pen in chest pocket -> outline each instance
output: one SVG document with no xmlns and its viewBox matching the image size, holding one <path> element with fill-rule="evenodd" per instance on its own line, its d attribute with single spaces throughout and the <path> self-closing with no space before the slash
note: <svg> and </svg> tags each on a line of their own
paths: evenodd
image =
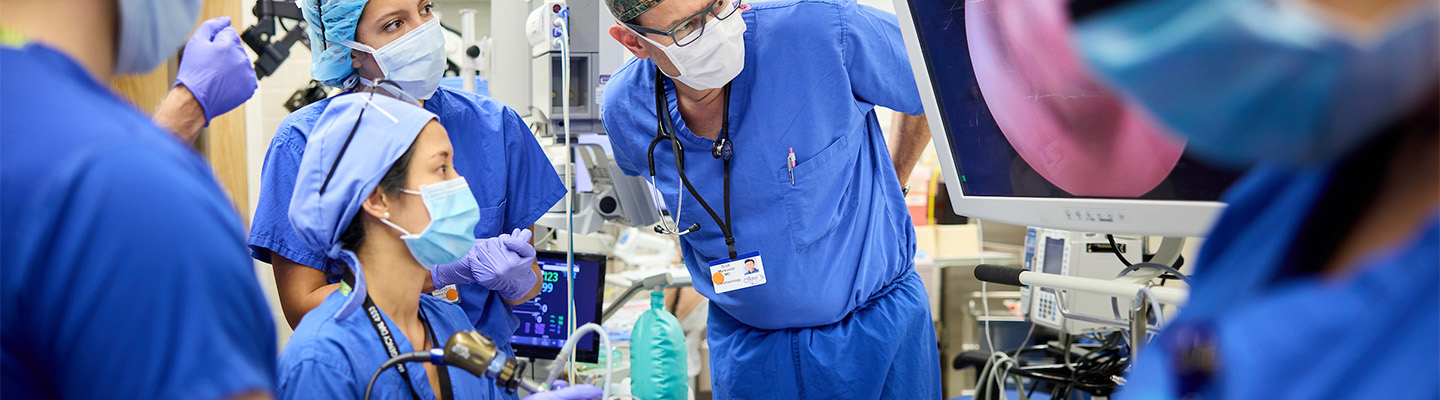
<svg viewBox="0 0 1440 400">
<path fill-rule="evenodd" d="M 795 154 L 791 146 L 787 157 L 787 166 L 792 185 L 793 187 L 795 183 L 794 178 L 794 169 L 796 165 L 796 161 Z"/>
</svg>

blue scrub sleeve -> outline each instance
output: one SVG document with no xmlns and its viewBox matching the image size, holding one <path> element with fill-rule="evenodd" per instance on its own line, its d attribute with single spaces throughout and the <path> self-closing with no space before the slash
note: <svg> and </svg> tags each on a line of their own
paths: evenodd
<svg viewBox="0 0 1440 400">
<path fill-rule="evenodd" d="M 272 252 L 302 265 L 324 270 L 327 262 L 323 252 L 306 247 L 296 235 L 288 216 L 290 202 L 294 191 L 300 161 L 303 155 L 304 144 L 293 138 L 300 137 L 300 133 L 285 131 L 293 127 L 282 126 L 267 154 L 262 168 L 260 193 L 248 241 L 252 258 L 263 262 L 273 263 L 270 256 Z"/>
<path fill-rule="evenodd" d="M 620 85 L 610 85 L 605 107 L 602 107 L 602 121 L 607 131 L 616 163 L 624 174 L 649 179 L 648 161 L 644 160 L 649 142 L 653 137 L 656 124 L 655 120 L 653 96 L 644 101 L 637 100 L 636 91 L 653 95 L 653 84 L 646 84 L 639 87 L 628 87 Z M 644 68 L 655 68 L 652 61 L 633 58 L 615 72 L 613 76 L 631 75 L 646 76 L 638 71 Z M 634 127 L 650 127 L 644 135 L 636 135 L 622 130 L 637 129 Z M 637 143 L 640 137 L 644 137 L 645 143 Z M 645 82 L 653 82 L 653 79 L 640 79 Z"/>
<path fill-rule="evenodd" d="M 868 6 L 856 5 L 847 13 L 843 39 L 845 61 L 853 92 L 857 99 L 911 115 L 921 115 L 924 111 L 896 15 Z"/>
<path fill-rule="evenodd" d="M 612 147 L 614 154 L 614 160 L 624 174 L 643 178 L 649 181 L 649 175 L 648 162 L 643 159 L 644 154 L 636 155 L 634 144 L 623 143 L 627 138 L 620 135 L 612 134 L 608 136 L 612 142 Z"/>
<path fill-rule="evenodd" d="M 31 312 L 42 313 L 46 322 L 25 328 L 54 334 L 36 343 L 56 343 L 49 365 L 63 371 L 56 376 L 76 377 L 82 381 L 58 383 L 67 398 L 108 398 L 118 394 L 139 398 L 220 399 L 252 391 L 271 393 L 275 388 L 277 347 L 275 326 L 252 265 L 240 243 L 243 233 L 236 214 L 198 158 L 189 170 L 177 167 L 172 158 L 144 156 L 153 152 L 121 145 L 99 156 L 78 175 L 68 200 L 56 204 L 70 232 L 55 239 L 55 265 L 84 265 L 85 271 L 63 281 L 64 288 L 38 288 L 46 295 L 36 299 Z"/>
<path fill-rule="evenodd" d="M 505 215 L 504 228 L 500 231 L 507 233 L 516 228 L 526 229 L 533 224 L 553 206 L 564 198 L 566 189 L 557 172 L 525 123 L 512 109 L 504 108 L 505 157 L 509 157 L 511 174 L 507 177 Z"/>
<path fill-rule="evenodd" d="M 278 400 L 299 399 L 360 399 L 363 395 L 363 385 L 368 384 L 369 378 L 373 371 L 365 373 L 364 382 L 358 381 L 359 377 L 350 367 L 349 363 L 335 356 L 306 350 L 302 360 L 283 371 L 276 397 Z"/>
</svg>

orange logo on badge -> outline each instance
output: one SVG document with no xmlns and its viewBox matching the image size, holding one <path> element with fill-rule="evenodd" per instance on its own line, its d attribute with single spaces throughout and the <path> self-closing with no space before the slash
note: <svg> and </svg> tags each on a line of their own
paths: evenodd
<svg viewBox="0 0 1440 400">
<path fill-rule="evenodd" d="M 720 273 L 717 272 L 712 275 L 712 279 L 715 285 L 716 284 L 720 284 L 724 283 L 725 279 L 725 278 L 724 274 Z"/>
</svg>

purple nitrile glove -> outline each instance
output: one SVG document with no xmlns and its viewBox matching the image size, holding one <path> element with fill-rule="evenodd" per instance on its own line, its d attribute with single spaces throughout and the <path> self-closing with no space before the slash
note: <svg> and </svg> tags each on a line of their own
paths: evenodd
<svg viewBox="0 0 1440 400">
<path fill-rule="evenodd" d="M 567 386 L 560 381 L 556 381 L 553 386 L 555 390 L 533 394 L 524 398 L 523 400 L 600 400 L 603 395 L 603 391 L 599 388 L 592 385 L 583 384 L 572 386 Z"/>
<path fill-rule="evenodd" d="M 234 28 L 230 26 L 230 17 L 218 17 L 202 22 L 184 47 L 182 60 L 177 73 L 176 85 L 184 85 L 198 101 L 205 115 L 207 127 L 210 120 L 239 106 L 252 97 L 259 84 L 252 65 Z"/>
<path fill-rule="evenodd" d="M 503 299 L 518 299 L 527 294 L 534 286 L 538 278 L 533 269 L 536 253 L 529 243 L 532 233 L 528 230 L 517 229 L 511 233 L 492 238 L 478 239 L 465 257 L 454 263 L 438 265 L 431 272 L 434 285 L 438 288 L 454 284 L 479 284 L 499 293 Z"/>
</svg>

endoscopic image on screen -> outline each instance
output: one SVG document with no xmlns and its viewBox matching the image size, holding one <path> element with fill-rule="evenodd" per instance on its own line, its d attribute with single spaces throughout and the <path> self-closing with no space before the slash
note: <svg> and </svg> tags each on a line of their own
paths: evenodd
<svg viewBox="0 0 1440 400">
<path fill-rule="evenodd" d="M 1215 201 L 1240 173 L 1203 165 L 1184 154 L 1184 143 L 1146 111 L 1111 90 L 1090 74 L 1070 42 L 1071 16 L 1065 0 L 1003 0 L 991 1 L 911 0 L 915 22 L 935 97 L 943 115 L 943 122 L 964 195 L 1063 198 L 1102 198 Z"/>
</svg>

